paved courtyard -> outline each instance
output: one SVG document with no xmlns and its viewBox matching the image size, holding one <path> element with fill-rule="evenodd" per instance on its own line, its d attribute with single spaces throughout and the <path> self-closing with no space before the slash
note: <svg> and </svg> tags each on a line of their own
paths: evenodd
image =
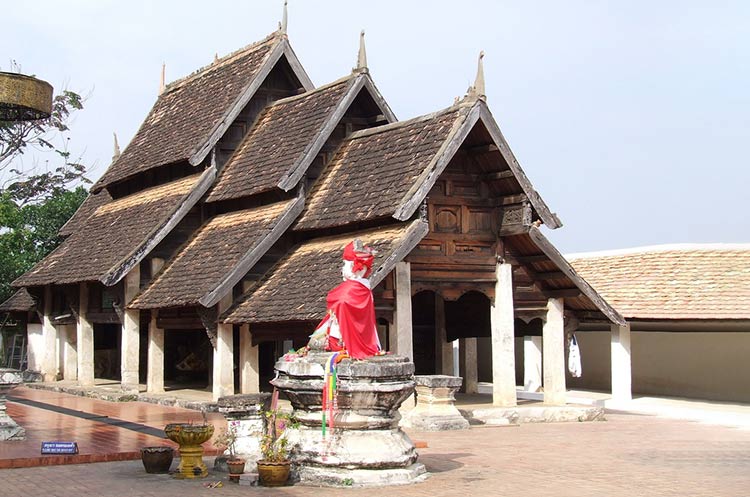
<svg viewBox="0 0 750 497">
<path fill-rule="evenodd" d="M 425 482 L 408 486 L 377 490 L 378 494 L 431 497 L 465 495 L 613 497 L 620 496 L 750 496 L 750 431 L 642 415 L 610 413 L 606 422 L 543 424 L 502 427 L 474 426 L 467 431 L 432 433 L 411 433 L 413 439 L 425 442 L 428 447 L 420 449 L 420 459 L 432 474 Z M 304 496 L 321 495 L 322 489 L 297 486 L 275 490 L 226 484 L 220 488 L 207 488 L 205 484 L 227 479 L 225 474 L 212 474 L 205 480 L 179 481 L 165 475 L 149 475 L 144 472 L 140 461 L 128 461 L 0 469 L 0 496 L 156 496 L 255 495 Z M 151 406 L 159 412 L 155 419 L 144 418 L 140 403 L 114 404 L 60 395 L 41 397 L 37 395 L 37 405 L 24 405 L 9 401 L 9 411 L 26 409 L 26 415 L 33 418 L 32 408 L 48 412 L 44 429 L 53 430 L 54 424 L 72 439 L 79 430 L 114 432 L 110 439 L 132 451 L 130 439 L 152 443 L 152 434 L 146 440 L 133 426 L 103 423 L 95 417 L 78 417 L 76 423 L 62 423 L 71 411 L 53 412 L 57 420 L 40 404 L 53 401 L 72 410 L 110 410 L 110 414 L 125 418 L 131 413 L 139 416 L 133 423 L 156 426 L 171 417 L 186 416 L 185 410 Z M 373 495 L 373 489 L 325 489 L 327 495 Z M 30 427 L 29 435 L 36 445 L 41 427 Z"/>
</svg>

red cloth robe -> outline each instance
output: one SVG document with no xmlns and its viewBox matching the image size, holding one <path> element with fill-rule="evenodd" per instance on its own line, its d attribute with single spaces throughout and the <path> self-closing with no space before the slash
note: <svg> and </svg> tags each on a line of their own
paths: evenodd
<svg viewBox="0 0 750 497">
<path fill-rule="evenodd" d="M 362 359 L 375 355 L 380 351 L 372 292 L 368 287 L 355 280 L 346 280 L 329 292 L 327 296 L 327 307 L 329 314 L 323 321 L 330 319 L 330 311 L 334 313 L 338 322 L 344 347 L 351 358 Z M 328 336 L 328 350 L 341 350 L 338 339 Z"/>
</svg>

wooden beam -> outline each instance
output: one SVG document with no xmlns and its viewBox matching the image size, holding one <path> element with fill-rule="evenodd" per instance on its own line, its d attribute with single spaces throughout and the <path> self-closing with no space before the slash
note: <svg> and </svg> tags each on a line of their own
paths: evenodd
<svg viewBox="0 0 750 497">
<path fill-rule="evenodd" d="M 494 144 L 486 144 L 482 145 L 478 145 L 469 147 L 463 147 L 469 153 L 479 154 L 483 153 L 496 152 L 500 149 Z"/>
<path fill-rule="evenodd" d="M 544 272 L 535 272 L 534 276 L 532 276 L 533 279 L 543 281 L 563 279 L 567 277 L 566 273 L 562 271 L 548 271 Z"/>
<path fill-rule="evenodd" d="M 582 293 L 580 289 L 576 288 L 566 288 L 564 289 L 545 289 L 542 293 L 549 298 L 574 298 L 579 297 Z"/>
<path fill-rule="evenodd" d="M 540 254 L 536 255 L 532 255 L 514 256 L 515 260 L 520 264 L 527 264 L 532 263 L 549 261 L 549 257 L 544 254 Z"/>
<path fill-rule="evenodd" d="M 487 180 L 496 180 L 509 179 L 514 177 L 513 171 L 509 170 L 505 170 L 503 171 L 489 173 L 482 175 L 481 174 L 481 178 Z"/>
<path fill-rule="evenodd" d="M 514 224 L 512 225 L 502 226 L 499 230 L 498 235 L 502 237 L 519 235 L 528 233 L 530 227 L 528 225 Z"/>
</svg>

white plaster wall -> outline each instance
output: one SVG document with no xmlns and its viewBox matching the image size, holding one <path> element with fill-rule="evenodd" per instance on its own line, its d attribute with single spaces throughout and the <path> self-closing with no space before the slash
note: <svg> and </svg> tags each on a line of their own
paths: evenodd
<svg viewBox="0 0 750 497">
<path fill-rule="evenodd" d="M 44 356 L 44 345 L 42 333 L 42 324 L 27 324 L 27 332 L 28 370 L 40 371 L 41 366 L 41 362 Z"/>
<path fill-rule="evenodd" d="M 710 332 L 706 333 L 644 332 L 633 332 L 631 338 L 632 355 L 633 393 L 638 394 L 671 396 L 742 402 L 750 402 L 750 333 Z M 567 378 L 569 388 L 579 388 L 599 390 L 610 390 L 610 332 L 578 332 L 577 336 L 582 356 L 582 378 Z"/>
</svg>

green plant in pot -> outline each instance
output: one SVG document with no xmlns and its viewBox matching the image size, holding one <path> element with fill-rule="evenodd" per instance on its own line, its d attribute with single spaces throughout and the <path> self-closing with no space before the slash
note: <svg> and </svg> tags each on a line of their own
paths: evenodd
<svg viewBox="0 0 750 497">
<path fill-rule="evenodd" d="M 213 443 L 217 445 L 226 447 L 229 454 L 227 458 L 226 463 L 229 469 L 229 477 L 231 481 L 239 482 L 239 478 L 244 472 L 246 460 L 236 455 L 237 425 L 237 421 L 230 421 L 226 429 L 222 430 Z"/>
<path fill-rule="evenodd" d="M 264 486 L 284 486 L 289 478 L 290 469 L 289 450 L 288 440 L 286 434 L 286 429 L 296 427 L 297 421 L 290 415 L 273 408 L 267 411 L 263 411 L 265 422 L 264 434 L 261 438 L 260 447 L 262 458 L 257 463 L 260 484 Z"/>
</svg>

